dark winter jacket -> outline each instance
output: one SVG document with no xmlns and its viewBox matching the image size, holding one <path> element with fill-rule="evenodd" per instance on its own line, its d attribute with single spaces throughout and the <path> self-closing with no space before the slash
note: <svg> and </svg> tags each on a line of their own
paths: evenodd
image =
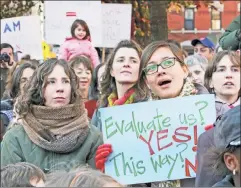
<svg viewBox="0 0 241 188">
<path fill-rule="evenodd" d="M 213 147 L 215 147 L 214 142 L 214 136 L 213 134 L 215 127 L 201 134 L 198 139 L 197 152 L 198 169 L 197 170 L 195 185 L 197 187 L 209 187 L 213 185 L 219 181 L 223 179 L 223 177 L 221 176 L 214 175 L 212 169 L 209 164 L 208 153 L 209 149 Z M 227 112 L 230 108 L 228 105 L 218 100 L 216 100 L 216 106 L 217 118 Z M 237 104 L 235 105 L 240 105 L 240 100 L 239 98 Z"/>
<path fill-rule="evenodd" d="M 223 50 L 229 50 L 227 49 L 236 50 L 240 49 L 241 45 L 240 32 L 240 15 L 236 17 L 226 29 L 224 33 L 221 37 L 219 41 L 220 45 L 221 46 Z"/>
<path fill-rule="evenodd" d="M 5 91 L 6 82 L 7 78 L 8 70 L 10 69 L 4 68 L 0 68 L 0 99 L 2 99 L 4 91 Z"/>
<path fill-rule="evenodd" d="M 9 100 L 2 100 L 1 102 L 1 106 L 0 117 L 2 129 L 1 130 L 1 135 L 3 136 L 5 133 L 5 131 L 10 122 L 13 118 L 13 100 L 11 99 L 7 99 Z"/>
<path fill-rule="evenodd" d="M 227 175 L 225 178 L 214 185 L 211 187 L 235 187 L 234 184 L 234 183 L 233 179 L 231 175 Z"/>
</svg>

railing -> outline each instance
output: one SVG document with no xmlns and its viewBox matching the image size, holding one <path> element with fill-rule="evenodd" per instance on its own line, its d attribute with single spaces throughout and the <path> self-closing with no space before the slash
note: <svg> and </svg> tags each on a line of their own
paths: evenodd
<svg viewBox="0 0 241 188">
<path fill-rule="evenodd" d="M 181 34 L 190 33 L 196 33 L 194 34 L 201 33 L 224 33 L 225 30 L 223 28 L 220 30 L 210 30 L 212 29 L 206 30 L 196 30 L 198 29 L 190 30 L 184 30 L 186 29 L 178 30 L 170 30 L 170 33 L 183 33 Z"/>
</svg>

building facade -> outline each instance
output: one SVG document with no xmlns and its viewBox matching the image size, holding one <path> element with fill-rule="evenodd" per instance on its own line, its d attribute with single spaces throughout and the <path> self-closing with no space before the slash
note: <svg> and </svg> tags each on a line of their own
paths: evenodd
<svg viewBox="0 0 241 188">
<path fill-rule="evenodd" d="M 240 1 L 223 1 L 223 3 L 219 3 L 219 1 L 217 1 L 208 7 L 203 4 L 198 9 L 195 5 L 187 8 L 182 8 L 182 10 L 178 13 L 174 11 L 168 13 L 168 23 L 169 33 L 168 38 L 176 40 L 184 45 L 190 46 L 190 41 L 196 38 L 209 37 L 213 42 L 217 44 L 219 38 L 225 30 L 225 29 L 232 21 L 236 16 L 240 15 Z"/>
</svg>

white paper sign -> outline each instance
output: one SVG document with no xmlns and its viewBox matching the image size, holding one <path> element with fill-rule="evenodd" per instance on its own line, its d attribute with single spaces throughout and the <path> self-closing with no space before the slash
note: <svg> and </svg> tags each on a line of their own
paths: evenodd
<svg viewBox="0 0 241 188">
<path fill-rule="evenodd" d="M 1 19 L 1 43 L 7 43 L 11 44 L 14 48 L 15 51 L 21 51 L 23 56 L 24 55 L 28 54 L 32 57 L 30 58 L 39 59 L 43 59 L 42 47 L 41 43 L 42 41 L 41 32 L 40 17 L 38 16 L 24 16 L 22 17 L 18 17 L 3 19 Z"/>
<path fill-rule="evenodd" d="M 97 1 L 45 1 L 44 6 L 45 4 L 45 39 L 48 44 L 57 44 L 62 45 L 66 37 L 71 37 L 71 25 L 76 19 L 80 19 L 84 20 L 87 24 L 90 30 L 91 38 L 93 46 L 97 47 L 101 46 L 102 42 L 102 36 L 101 31 L 102 33 L 101 16 L 101 0 Z M 66 12 L 72 12 L 76 14 L 76 16 L 66 16 Z"/>
<path fill-rule="evenodd" d="M 102 40 L 103 38 L 103 43 L 102 47 L 113 48 L 117 45 L 120 41 L 125 39 L 130 40 L 131 28 L 131 23 L 132 5 L 130 4 L 102 4 L 102 21 L 103 35 Z"/>
</svg>

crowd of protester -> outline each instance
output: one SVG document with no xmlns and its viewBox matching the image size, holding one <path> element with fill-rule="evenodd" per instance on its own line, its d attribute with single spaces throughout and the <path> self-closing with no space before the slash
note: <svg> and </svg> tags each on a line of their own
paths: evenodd
<svg viewBox="0 0 241 188">
<path fill-rule="evenodd" d="M 31 54 L 25 56 L 19 61 L 14 60 L 14 48 L 9 44 L 5 43 L 1 44 L 1 56 L 6 55 L 1 61 L 1 187 L 41 187 L 45 186 L 58 187 L 115 187 L 134 186 L 157 187 L 210 187 L 240 187 L 240 42 L 240 24 L 236 18 L 230 25 L 220 39 L 221 50 L 217 50 L 211 40 L 207 38 L 195 39 L 191 42 L 194 48 L 194 54 L 189 56 L 177 41 L 171 40 L 155 41 L 143 48 L 133 40 L 122 40 L 112 50 L 106 62 L 100 63 L 100 58 L 96 50 L 92 45 L 90 32 L 84 20 L 75 20 L 71 28 L 71 36 L 61 45 L 59 57 L 47 59 L 43 63 L 31 58 Z M 200 95 L 205 94 L 215 94 L 216 120 L 213 125 L 205 127 L 206 131 L 199 136 L 197 150 L 197 156 L 198 166 L 195 178 L 130 185 L 122 185 L 111 177 L 105 174 L 105 163 L 113 150 L 112 144 L 104 144 L 102 133 L 102 124 L 100 116 L 100 108 L 110 108 L 115 106 L 182 97 Z"/>
</svg>

